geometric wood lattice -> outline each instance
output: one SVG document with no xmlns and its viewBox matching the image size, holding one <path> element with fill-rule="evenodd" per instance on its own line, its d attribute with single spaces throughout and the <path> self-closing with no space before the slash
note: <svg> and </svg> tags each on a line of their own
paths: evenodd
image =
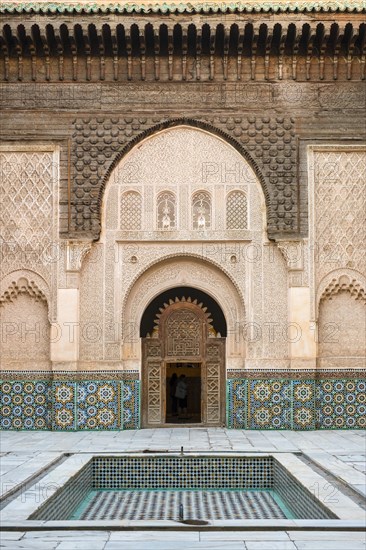
<svg viewBox="0 0 366 550">
<path fill-rule="evenodd" d="M 148 366 L 148 422 L 151 424 L 160 424 L 161 420 L 161 365 L 160 361 L 155 363 L 149 363 Z"/>
<path fill-rule="evenodd" d="M 181 309 L 172 312 L 166 322 L 167 338 L 167 356 L 186 357 L 200 356 L 201 327 L 200 319 L 190 310 Z"/>
</svg>

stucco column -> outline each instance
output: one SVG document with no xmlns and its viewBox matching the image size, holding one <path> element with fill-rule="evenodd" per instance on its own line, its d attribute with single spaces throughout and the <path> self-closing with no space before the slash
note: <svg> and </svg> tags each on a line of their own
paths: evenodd
<svg viewBox="0 0 366 550">
<path fill-rule="evenodd" d="M 286 261 L 289 275 L 288 306 L 288 320 L 287 335 L 289 346 L 289 355 L 291 368 L 315 368 L 317 348 L 316 341 L 316 332 L 314 323 L 311 319 L 311 298 L 310 287 L 304 283 L 306 279 L 304 271 L 304 241 L 280 241 L 278 245 Z"/>
<path fill-rule="evenodd" d="M 290 349 L 291 368 L 315 368 L 316 364 L 316 336 L 314 323 L 310 319 L 311 306 L 310 301 L 310 287 L 293 287 L 289 289 L 289 317 L 288 334 Z"/>
<path fill-rule="evenodd" d="M 57 292 L 57 322 L 52 324 L 51 339 L 51 360 L 53 365 L 53 369 L 65 369 L 76 370 L 79 357 L 80 310 L 79 303 L 79 280 L 82 261 L 91 248 L 91 243 L 80 241 L 68 241 L 66 248 L 66 284 L 67 288 L 59 288 Z"/>
<path fill-rule="evenodd" d="M 79 288 L 72 288 L 70 289 L 58 289 L 57 296 L 57 322 L 52 325 L 51 350 L 51 361 L 54 363 L 70 363 L 74 364 L 78 359 L 79 337 Z M 75 365 L 69 365 L 70 367 Z"/>
</svg>

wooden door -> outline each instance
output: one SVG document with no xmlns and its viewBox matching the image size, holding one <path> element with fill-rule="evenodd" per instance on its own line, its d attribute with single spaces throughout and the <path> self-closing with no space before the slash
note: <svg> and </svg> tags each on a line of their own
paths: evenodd
<svg viewBox="0 0 366 550">
<path fill-rule="evenodd" d="M 210 324 L 212 320 L 206 312 L 202 305 L 188 300 L 184 301 L 176 301 L 165 305 L 165 310 L 161 309 L 157 317 L 157 331 L 153 336 L 142 339 L 143 352 L 142 379 L 142 426 L 147 427 L 161 426 L 165 424 L 166 412 L 166 378 L 165 373 L 167 364 L 176 362 L 185 363 L 201 363 L 201 424 L 213 426 L 225 425 L 225 338 L 211 337 Z"/>
</svg>

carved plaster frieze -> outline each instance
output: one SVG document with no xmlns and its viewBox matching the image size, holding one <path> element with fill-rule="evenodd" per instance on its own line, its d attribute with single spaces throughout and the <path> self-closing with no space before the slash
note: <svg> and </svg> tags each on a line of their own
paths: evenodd
<svg viewBox="0 0 366 550">
<path fill-rule="evenodd" d="M 47 302 L 47 298 L 40 288 L 38 288 L 34 281 L 29 281 L 23 277 L 17 281 L 13 281 L 6 291 L 4 292 L 0 298 L 0 305 L 2 305 L 6 302 L 13 302 L 19 294 L 28 294 L 37 301 L 42 301 Z"/>
<path fill-rule="evenodd" d="M 339 269 L 331 273 L 322 280 L 319 286 L 317 296 L 318 296 L 317 303 L 318 309 L 321 300 L 331 300 L 337 294 L 343 291 L 348 291 L 354 298 L 356 300 L 366 301 L 366 279 L 362 274 L 353 270 L 343 269 Z"/>
<path fill-rule="evenodd" d="M 122 286 L 126 289 L 132 289 L 134 285 L 145 272 L 164 261 L 180 261 L 186 257 L 188 263 L 190 260 L 196 262 L 201 261 L 206 265 L 209 272 L 216 267 L 225 274 L 235 287 L 238 293 L 242 296 L 241 282 L 245 279 L 246 265 L 241 256 L 239 248 L 233 247 L 232 253 L 228 254 L 225 258 L 214 249 L 209 247 L 205 248 L 197 243 L 167 245 L 163 248 L 159 246 L 149 245 L 144 245 L 140 244 L 137 246 L 125 247 L 121 244 L 119 255 L 123 264 Z M 182 279 L 189 283 L 189 274 L 182 275 Z M 206 280 L 207 274 L 203 273 Z"/>
</svg>

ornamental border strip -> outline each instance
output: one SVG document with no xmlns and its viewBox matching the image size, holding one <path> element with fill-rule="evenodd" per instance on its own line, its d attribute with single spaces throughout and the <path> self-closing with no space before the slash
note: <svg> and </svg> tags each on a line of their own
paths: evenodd
<svg viewBox="0 0 366 550">
<path fill-rule="evenodd" d="M 323 12 L 366 12 L 366 0 L 333 0 L 323 1 L 295 0 L 291 2 L 287 0 L 274 2 L 266 1 L 259 3 L 255 0 L 227 2 L 206 1 L 206 2 L 182 2 L 178 3 L 156 2 L 139 4 L 132 2 L 100 4 L 93 2 L 58 3 L 54 2 L 12 2 L 2 3 L 0 7 L 0 13 L 84 13 L 88 14 L 107 13 L 140 13 L 144 14 L 155 13 L 167 14 L 176 13 L 231 13 L 235 12 L 260 13 Z"/>
</svg>

